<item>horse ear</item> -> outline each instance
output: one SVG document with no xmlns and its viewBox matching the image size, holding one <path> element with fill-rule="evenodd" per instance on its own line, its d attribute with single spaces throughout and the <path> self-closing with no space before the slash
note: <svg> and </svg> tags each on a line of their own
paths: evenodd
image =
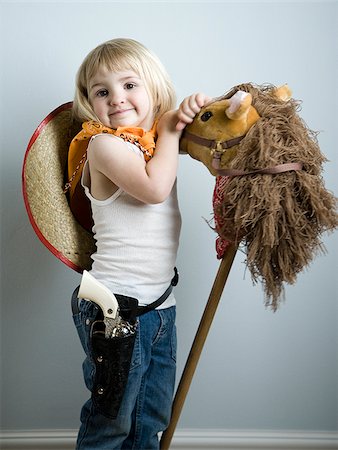
<svg viewBox="0 0 338 450">
<path fill-rule="evenodd" d="M 274 96 L 280 100 L 285 101 L 285 102 L 291 99 L 292 93 L 292 92 L 288 85 L 286 84 L 283 85 L 278 87 L 274 90 Z"/>
<path fill-rule="evenodd" d="M 232 120 L 242 120 L 246 118 L 249 112 L 250 106 L 251 108 L 252 98 L 251 94 L 241 91 L 237 91 L 227 102 L 227 108 L 225 109 L 225 113 L 228 118 Z"/>
</svg>

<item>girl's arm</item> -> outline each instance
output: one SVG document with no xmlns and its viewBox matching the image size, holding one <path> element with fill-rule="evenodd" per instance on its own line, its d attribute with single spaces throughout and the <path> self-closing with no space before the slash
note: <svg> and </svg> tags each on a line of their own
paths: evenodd
<svg viewBox="0 0 338 450">
<path fill-rule="evenodd" d="M 194 94 L 183 101 L 177 110 L 167 112 L 160 119 L 158 123 L 158 137 L 153 158 L 147 163 L 135 153 L 126 150 L 124 142 L 107 135 L 98 136 L 92 141 L 88 155 L 92 184 L 92 192 L 95 198 L 95 193 L 108 192 L 109 188 L 107 184 L 109 183 L 121 188 L 132 196 L 145 203 L 153 204 L 163 202 L 169 195 L 176 178 L 178 161 L 179 141 L 184 128 L 210 99 L 203 94 Z"/>
</svg>

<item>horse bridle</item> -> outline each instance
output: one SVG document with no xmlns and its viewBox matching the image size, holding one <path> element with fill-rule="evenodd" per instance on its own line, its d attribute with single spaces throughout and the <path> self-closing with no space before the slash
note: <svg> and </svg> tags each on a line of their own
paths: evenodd
<svg viewBox="0 0 338 450">
<path fill-rule="evenodd" d="M 239 144 L 244 139 L 245 135 L 240 136 L 226 141 L 219 141 L 202 137 L 189 132 L 186 129 L 182 137 L 197 144 L 210 149 L 212 153 L 212 167 L 217 170 L 217 175 L 226 176 L 239 176 L 255 174 L 276 174 L 288 171 L 298 171 L 303 169 L 303 164 L 299 162 L 293 163 L 285 163 L 271 167 L 253 170 L 249 172 L 235 169 L 221 169 L 220 166 L 222 156 L 226 150 Z"/>
<path fill-rule="evenodd" d="M 221 149 L 224 150 L 228 149 L 236 145 L 238 145 L 245 136 L 245 135 L 241 136 L 225 141 L 220 141 L 204 138 L 196 135 L 185 130 L 183 137 L 198 144 L 206 147 L 210 149 L 211 150 L 217 151 L 217 149 Z M 222 150 L 221 153 L 223 153 Z"/>
</svg>

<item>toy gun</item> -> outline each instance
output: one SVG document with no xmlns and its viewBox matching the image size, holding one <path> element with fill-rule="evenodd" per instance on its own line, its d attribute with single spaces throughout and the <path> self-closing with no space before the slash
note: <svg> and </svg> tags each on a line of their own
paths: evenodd
<svg viewBox="0 0 338 450">
<path fill-rule="evenodd" d="M 88 271 L 84 270 L 83 273 L 81 283 L 79 288 L 78 297 L 92 301 L 100 307 L 103 313 L 105 328 L 105 338 L 123 337 L 135 333 L 135 326 L 122 318 L 119 313 L 119 304 L 114 294 L 104 285 L 89 273 Z"/>
</svg>

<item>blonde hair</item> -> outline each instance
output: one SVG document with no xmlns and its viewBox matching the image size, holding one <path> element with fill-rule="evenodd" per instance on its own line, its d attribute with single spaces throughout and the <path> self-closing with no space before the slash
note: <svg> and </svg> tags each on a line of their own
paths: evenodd
<svg viewBox="0 0 338 450">
<path fill-rule="evenodd" d="M 140 43 L 132 39 L 122 38 L 117 38 L 105 42 L 98 46 L 89 53 L 82 63 L 78 71 L 76 79 L 76 87 L 73 105 L 73 113 L 74 119 L 79 121 L 94 120 L 98 120 L 89 101 L 88 94 L 89 82 L 101 67 L 114 71 L 131 70 L 138 74 L 145 84 L 153 103 L 154 120 L 158 118 L 167 111 L 175 107 L 176 99 L 174 88 L 167 72 L 158 57 Z"/>
</svg>

